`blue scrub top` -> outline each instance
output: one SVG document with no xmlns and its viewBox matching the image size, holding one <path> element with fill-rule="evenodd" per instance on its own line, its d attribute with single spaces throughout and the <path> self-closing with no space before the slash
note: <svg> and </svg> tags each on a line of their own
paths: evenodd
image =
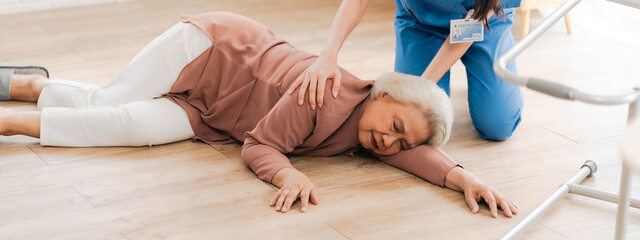
<svg viewBox="0 0 640 240">
<path fill-rule="evenodd" d="M 432 26 L 447 28 L 449 28 L 450 20 L 455 19 L 459 19 L 468 13 L 468 10 L 472 8 L 476 0 L 400 0 L 396 1 L 398 10 L 403 10 L 412 14 L 420 23 Z M 522 0 L 500 0 L 500 4 L 504 9 L 520 7 Z"/>
</svg>

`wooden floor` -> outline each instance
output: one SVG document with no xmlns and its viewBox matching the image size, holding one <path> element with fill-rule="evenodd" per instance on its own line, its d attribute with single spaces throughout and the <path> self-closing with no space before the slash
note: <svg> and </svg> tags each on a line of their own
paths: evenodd
<svg viewBox="0 0 640 240">
<path fill-rule="evenodd" d="M 321 204 L 310 208 L 308 213 L 298 213 L 299 203 L 287 214 L 278 213 L 266 205 L 276 190 L 260 180 L 240 162 L 240 145 L 213 146 L 189 141 L 153 147 L 77 148 L 40 147 L 37 139 L 22 137 L 0 137 L 0 239 L 496 239 L 512 227 L 561 184 L 574 175 L 586 159 L 596 160 L 600 170 L 584 184 L 617 192 L 621 162 L 616 140 L 625 127 L 626 106 L 602 107 L 559 100 L 526 90 L 522 123 L 508 141 L 496 142 L 482 140 L 471 126 L 466 99 L 466 78 L 463 66 L 459 62 L 452 70 L 452 100 L 456 111 L 451 141 L 443 148 L 464 167 L 520 204 L 521 213 L 511 220 L 502 216 L 493 220 L 485 206 L 476 216 L 470 213 L 460 193 L 438 187 L 366 156 L 313 158 L 292 157 L 294 166 L 307 174 L 319 189 Z M 52 77 L 102 84 L 112 79 L 145 44 L 177 22 L 180 15 L 211 11 L 234 11 L 262 22 L 299 48 L 315 53 L 321 50 L 339 1 L 309 0 L 294 1 L 276 0 L 172 0 L 142 0 L 119 3 L 0 16 L 0 65 L 43 65 L 50 69 Z M 554 80 L 596 92 L 621 92 L 639 83 L 638 49 L 591 37 L 577 29 L 573 35 L 565 35 L 563 24 L 558 24 L 517 59 L 520 73 Z M 360 77 L 371 79 L 384 72 L 393 70 L 394 56 L 393 1 L 374 0 L 361 23 L 345 44 L 339 60 L 340 64 Z M 613 237 L 616 205 L 570 195 L 540 221 L 522 239 L 608 239 Z M 634 208 L 629 215 L 629 239 L 640 239 L 640 211 Z M 29 110 L 35 109 L 34 103 L 2 102 L 0 106 Z M 540 16 L 532 14 L 532 25 L 540 22 Z M 640 186 L 636 183 L 633 195 L 640 197 Z"/>
</svg>

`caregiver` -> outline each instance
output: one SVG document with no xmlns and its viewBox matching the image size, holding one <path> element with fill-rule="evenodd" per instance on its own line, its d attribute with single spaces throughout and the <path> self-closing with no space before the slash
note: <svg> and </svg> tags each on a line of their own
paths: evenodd
<svg viewBox="0 0 640 240">
<path fill-rule="evenodd" d="M 468 99 L 470 114 L 474 127 L 484 139 L 500 141 L 509 138 L 520 122 L 523 99 L 520 88 L 499 78 L 492 68 L 494 60 L 512 46 L 514 41 L 510 30 L 513 24 L 514 8 L 520 6 L 521 0 L 446 0 L 395 0 L 396 7 L 395 16 L 396 47 L 395 72 L 420 76 L 435 82 L 450 96 L 450 68 L 459 58 L 466 67 L 468 86 Z M 324 102 L 323 93 L 327 80 L 333 80 L 331 95 L 338 98 L 341 76 L 337 63 L 337 55 L 344 41 L 361 19 L 370 0 L 343 0 L 333 22 L 328 39 L 323 50 L 317 59 L 295 83 L 289 90 L 290 95 L 300 85 L 298 96 L 300 106 L 308 87 L 310 108 L 315 109 L 316 105 L 321 109 Z M 454 28 L 452 20 L 464 19 L 467 14 L 470 20 L 484 24 L 482 41 L 451 43 L 450 34 Z M 515 62 L 511 62 L 507 67 L 511 72 L 516 72 Z"/>
</svg>

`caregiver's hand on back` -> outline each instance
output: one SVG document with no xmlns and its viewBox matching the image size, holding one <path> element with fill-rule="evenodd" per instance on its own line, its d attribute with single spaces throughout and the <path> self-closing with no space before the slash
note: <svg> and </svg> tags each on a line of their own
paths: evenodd
<svg viewBox="0 0 640 240">
<path fill-rule="evenodd" d="M 300 87 L 298 94 L 298 104 L 303 105 L 305 94 L 309 89 L 309 102 L 311 109 L 315 109 L 317 103 L 318 108 L 322 108 L 324 101 L 324 93 L 327 79 L 333 79 L 331 94 L 336 99 L 339 90 L 342 76 L 337 63 L 337 59 L 334 57 L 327 57 L 320 55 L 313 64 L 308 67 L 295 81 L 290 88 L 288 92 L 289 94 L 293 94 L 296 88 Z"/>
<path fill-rule="evenodd" d="M 339 90 L 342 76 L 339 68 L 337 64 L 337 57 L 341 47 L 349 35 L 360 21 L 368 5 L 370 0 L 343 0 L 334 18 L 326 44 L 322 52 L 312 65 L 309 66 L 292 85 L 288 93 L 292 95 L 296 88 L 301 87 L 298 96 L 298 102 L 301 106 L 308 87 L 309 93 L 309 102 L 311 109 L 315 110 L 316 104 L 321 109 L 324 102 L 324 92 L 327 79 L 333 79 L 331 94 L 336 99 Z"/>
</svg>

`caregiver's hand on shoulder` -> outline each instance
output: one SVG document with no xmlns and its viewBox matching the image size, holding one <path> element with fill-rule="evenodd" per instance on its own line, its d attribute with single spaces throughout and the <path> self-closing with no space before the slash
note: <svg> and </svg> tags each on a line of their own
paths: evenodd
<svg viewBox="0 0 640 240">
<path fill-rule="evenodd" d="M 299 198 L 301 199 L 301 206 L 300 211 L 305 213 L 308 208 L 309 200 L 316 205 L 319 203 L 315 186 L 307 176 L 301 172 L 293 168 L 284 168 L 277 172 L 273 178 L 272 183 L 281 189 L 275 195 L 270 202 L 269 206 L 275 206 L 277 211 L 286 212 L 290 209 L 292 204 Z"/>
<path fill-rule="evenodd" d="M 518 206 L 512 201 L 504 197 L 496 190 L 483 184 L 480 180 L 462 168 L 457 167 L 448 172 L 446 179 L 446 186 L 455 190 L 460 190 L 464 192 L 465 199 L 469 208 L 474 214 L 478 213 L 479 209 L 478 201 L 479 202 L 483 200 L 488 204 L 492 215 L 495 219 L 498 214 L 498 208 L 502 209 L 505 216 L 510 218 L 514 215 L 518 213 Z"/>
<path fill-rule="evenodd" d="M 320 55 L 295 81 L 291 86 L 288 92 L 291 96 L 298 87 L 300 87 L 298 94 L 298 104 L 302 105 L 308 87 L 309 93 L 309 103 L 311 108 L 315 110 L 316 104 L 320 108 L 322 108 L 324 101 L 324 94 L 326 81 L 329 79 L 333 79 L 331 94 L 336 99 L 339 90 L 342 76 L 339 68 L 337 64 L 337 58 Z"/>
</svg>

